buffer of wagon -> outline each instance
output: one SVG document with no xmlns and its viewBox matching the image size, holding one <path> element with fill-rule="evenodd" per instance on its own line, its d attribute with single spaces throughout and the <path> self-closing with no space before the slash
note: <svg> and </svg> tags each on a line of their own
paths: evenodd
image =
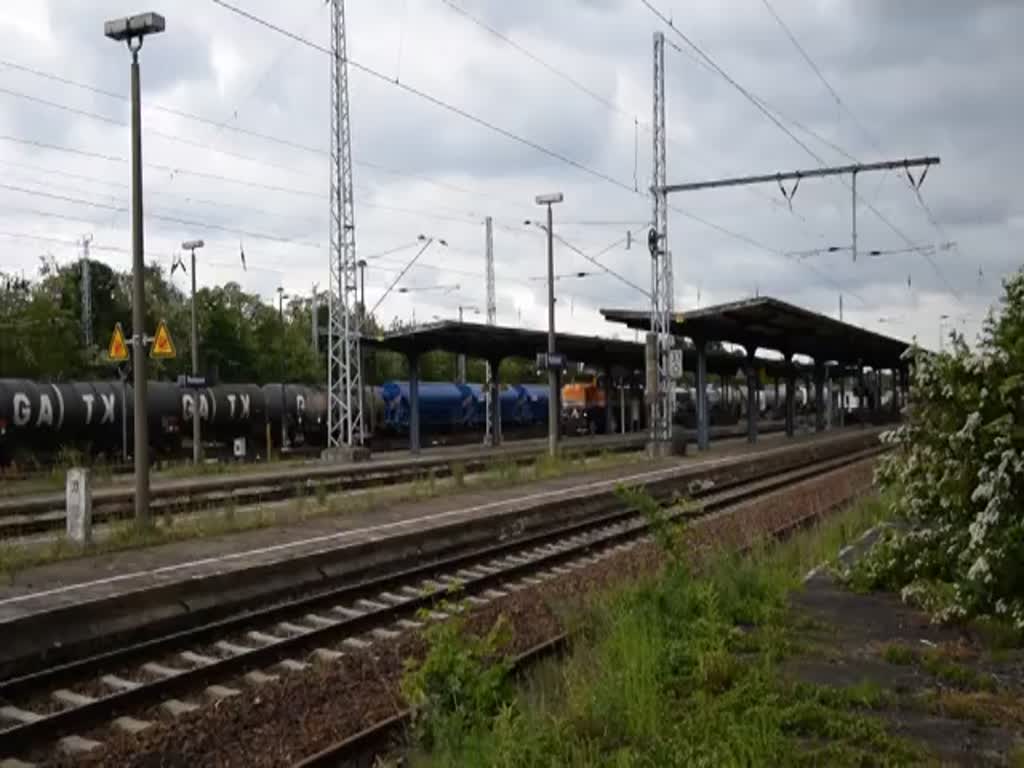
<svg viewBox="0 0 1024 768">
<path fill-rule="evenodd" d="M 671 332 L 677 340 L 685 338 L 684 361 L 689 369 L 696 368 L 696 398 L 698 446 L 705 450 L 709 444 L 707 374 L 711 369 L 711 350 L 724 343 L 742 347 L 745 352 L 740 358 L 747 377 L 747 429 L 750 442 L 757 440 L 758 393 L 767 378 L 774 378 L 777 403 L 780 377 L 785 379 L 785 417 L 787 435 L 795 433 L 797 377 L 807 380 L 808 400 L 813 376 L 815 430 L 826 429 L 826 406 L 838 416 L 838 425 L 844 425 L 850 402 L 847 391 L 848 380 L 853 379 L 857 417 L 861 422 L 885 420 L 897 416 L 907 393 L 907 342 L 872 331 L 767 296 L 677 313 L 672 317 Z M 650 329 L 650 310 L 601 309 L 604 318 L 643 332 Z M 882 410 L 882 383 L 887 371 L 892 392 L 888 410 Z M 782 356 L 767 367 L 761 363 L 760 350 Z M 808 365 L 793 359 L 798 356 L 811 359 Z M 870 383 L 865 371 L 871 369 Z"/>
<path fill-rule="evenodd" d="M 408 395 L 410 408 L 409 425 L 410 450 L 418 451 L 420 447 L 419 385 L 420 381 L 419 360 L 428 352 L 441 351 L 487 361 L 492 372 L 490 405 L 493 443 L 501 443 L 501 416 L 498 373 L 502 360 L 515 357 L 531 360 L 547 352 L 547 332 L 467 322 L 443 321 L 375 337 L 365 337 L 362 343 L 368 347 L 391 350 L 406 356 L 409 372 Z M 643 370 L 645 361 L 644 345 L 631 341 L 565 333 L 557 333 L 555 350 L 571 364 L 583 364 L 601 371 L 608 388 L 608 403 L 616 402 L 610 389 L 617 383 L 618 399 L 625 403 L 626 390 L 639 390 L 639 383 L 644 380 Z M 724 376 L 732 377 L 745 360 L 743 355 L 721 350 L 711 350 L 705 357 L 706 370 Z M 784 367 L 780 361 L 757 358 L 757 365 L 772 375 L 782 375 Z M 694 354 L 683 359 L 688 369 L 695 372 L 696 360 Z M 612 407 L 605 408 L 606 430 L 611 433 Z M 623 418 L 619 421 L 624 431 L 627 420 Z"/>
</svg>

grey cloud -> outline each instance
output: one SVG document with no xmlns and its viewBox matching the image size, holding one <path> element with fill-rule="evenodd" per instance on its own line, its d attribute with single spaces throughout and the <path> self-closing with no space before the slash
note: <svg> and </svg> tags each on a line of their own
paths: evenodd
<svg viewBox="0 0 1024 768">
<path fill-rule="evenodd" d="M 1008 2 L 835 2 L 817 5 L 773 0 L 776 7 L 886 155 L 941 153 L 943 165 L 931 171 L 921 193 L 961 250 L 934 258 L 978 318 L 997 290 L 997 277 L 1021 263 L 1006 221 L 1024 206 L 1015 181 L 1024 170 L 1017 147 L 1023 67 L 1015 35 L 1022 25 L 1020 4 Z M 633 111 L 642 123 L 650 120 L 651 33 L 658 23 L 639 3 L 610 0 L 563 2 L 460 1 L 473 12 L 626 109 L 627 117 L 612 112 L 465 21 L 437 0 L 410 0 L 404 32 L 400 3 L 350 4 L 351 45 L 360 59 L 391 73 L 404 34 L 403 79 L 632 185 L 634 166 Z M 479 216 L 488 212 L 510 227 L 532 213 L 532 195 L 554 188 L 566 192 L 561 219 L 642 220 L 651 214 L 649 201 L 553 161 L 358 73 L 351 74 L 355 157 L 487 193 L 477 197 L 356 166 L 357 228 L 360 252 L 386 249 L 426 230 L 476 254 L 482 246 Z M 328 143 L 327 57 L 239 19 L 205 0 L 192 0 L 167 8 L 168 33 L 143 48 L 144 98 L 325 149 Z M 936 312 L 961 311 L 927 263 L 916 255 L 850 262 L 847 253 L 794 262 L 673 214 L 670 229 L 680 302 L 727 300 L 760 290 L 834 314 L 841 288 L 849 315 L 869 325 L 888 314 L 907 314 L 906 332 L 932 335 Z M 327 158 L 148 111 L 145 125 L 293 169 L 294 173 L 147 137 L 147 160 L 326 193 L 321 200 L 147 171 L 147 211 L 180 211 L 218 226 L 326 241 Z M 688 4 L 666 0 L 656 3 L 744 85 L 860 158 L 877 159 L 879 152 L 829 96 L 758 1 Z M 814 166 L 815 162 L 722 80 L 669 49 L 670 176 L 681 179 Z M 673 203 L 783 252 L 849 242 L 849 191 L 836 182 L 805 182 L 788 214 L 775 187 L 674 198 Z M 30 44 L 5 39 L 5 56 L 118 91 L 127 90 L 127 53 L 101 37 L 102 19 L 136 9 L 114 1 L 69 4 L 64 15 L 51 14 L 55 47 L 43 55 Z M 126 137 L 78 118 L 4 101 L 4 129 L 117 154 L 127 154 Z M 283 279 L 294 292 L 326 279 L 326 252 L 246 239 L 253 264 L 287 267 L 287 274 L 249 272 L 242 284 L 268 294 Z M 540 308 L 543 285 L 515 282 L 540 271 L 542 242 L 501 232 L 496 237 L 502 318 L 513 322 L 516 299 Z M 861 179 L 861 195 L 918 243 L 941 240 L 903 181 L 892 175 Z M 641 306 L 644 298 L 601 276 L 563 287 L 575 296 L 573 313 L 558 315 L 572 330 L 612 332 L 593 313 L 599 305 Z M 125 117 L 126 105 L 0 70 L 0 81 L 53 99 Z M 326 15 L 265 0 L 251 0 L 246 8 L 324 43 Z M 125 167 L 1 146 L 0 157 L 125 181 Z M 863 205 L 859 214 L 862 248 L 900 248 L 906 244 Z M 38 229 L 67 239 L 80 235 L 78 223 L 0 213 L 4 230 Z M 619 249 L 604 257 L 608 265 L 646 286 L 650 261 L 641 253 Z M 573 241 L 592 254 L 616 237 L 616 230 L 566 227 Z M 482 257 L 453 252 L 426 256 L 431 265 L 482 273 Z M 186 228 L 150 221 L 147 236 L 153 250 L 171 248 Z M 214 62 L 230 48 L 239 59 L 239 77 L 221 88 Z M 638 187 L 650 183 L 650 135 L 641 129 L 637 151 Z M 232 262 L 239 237 L 210 230 L 220 261 Z M 370 207 L 369 202 L 466 219 L 465 224 Z M 456 298 L 432 297 L 416 310 L 450 314 Z M 77 206 L 39 203 L 67 215 L 113 220 Z M 844 161 L 842 155 L 795 129 L 828 162 Z M 439 270 L 413 268 L 410 277 L 424 284 L 445 279 Z M 558 261 L 569 269 L 589 269 L 586 261 L 560 250 Z M 483 296 L 482 280 L 460 275 L 467 296 Z M 31 268 L 37 247 L 27 244 L 12 253 Z M 26 199 L 4 192 L 0 204 L 30 206 Z M 373 290 L 382 290 L 395 272 L 373 275 Z M 114 223 L 120 245 L 128 243 L 124 217 Z M 410 303 L 388 302 L 387 311 L 411 311 Z M 228 204 L 217 207 L 181 199 L 199 197 Z M 411 254 L 399 254 L 386 267 L 398 269 Z M 230 270 L 210 270 L 211 279 L 228 279 Z M 128 189 L 95 188 L 124 197 Z"/>
</svg>

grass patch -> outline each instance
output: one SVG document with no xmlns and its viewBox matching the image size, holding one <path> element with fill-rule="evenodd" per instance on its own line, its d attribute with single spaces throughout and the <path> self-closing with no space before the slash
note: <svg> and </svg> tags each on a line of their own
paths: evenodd
<svg viewBox="0 0 1024 768">
<path fill-rule="evenodd" d="M 76 544 L 62 535 L 45 544 L 30 546 L 6 543 L 0 544 L 0 583 L 12 583 L 18 573 L 27 569 L 53 563 L 87 556 L 100 555 L 234 532 L 264 527 L 278 522 L 278 518 L 266 512 L 257 510 L 238 517 L 229 506 L 222 514 L 211 516 L 176 517 L 169 515 L 162 516 L 147 527 L 131 521 L 113 523 L 106 527 L 103 537 L 86 546 Z"/>
<path fill-rule="evenodd" d="M 505 768 L 563 766 L 820 765 L 912 764 L 923 761 L 920 749 L 893 737 L 872 711 L 889 705 L 892 695 L 870 682 L 844 689 L 788 683 L 777 663 L 789 654 L 796 634 L 788 609 L 787 595 L 799 586 L 806 569 L 831 555 L 879 518 L 876 502 L 867 502 L 781 544 L 741 556 L 721 554 L 704 561 L 699 572 L 692 572 L 684 556 L 686 530 L 634 491 L 623 493 L 654 522 L 655 536 L 668 555 L 659 574 L 591 599 L 582 615 L 575 620 L 571 653 L 561 665 L 547 663 L 514 690 L 501 687 L 508 675 L 488 679 L 487 692 L 502 691 L 501 701 L 488 700 L 472 719 L 456 706 L 431 708 L 429 734 L 444 733 L 444 738 L 425 738 L 421 719 L 418 748 L 411 756 L 412 766 L 501 766 Z M 463 654 L 480 661 L 479 640 L 449 633 L 441 644 L 432 641 L 425 664 L 414 675 Z M 412 701 L 453 701 L 449 681 L 434 677 L 439 688 Z M 458 678 L 458 691 L 476 692 L 478 683 Z"/>
<path fill-rule="evenodd" d="M 994 691 L 996 687 L 995 680 L 989 675 L 982 673 L 951 659 L 940 650 L 931 649 L 923 654 L 921 664 L 922 668 L 944 683 L 966 690 L 985 691 Z"/>
<path fill-rule="evenodd" d="M 82 547 L 61 536 L 45 542 L 0 542 L 0 583 L 11 583 L 17 573 L 33 567 L 83 557 L 280 525 L 292 524 L 314 518 L 371 512 L 384 506 L 454 494 L 477 487 L 493 489 L 510 487 L 532 481 L 527 473 L 509 469 L 510 461 L 506 459 L 478 474 L 467 475 L 462 464 L 462 477 L 440 478 L 432 471 L 409 483 L 330 494 L 324 483 L 293 483 L 294 499 L 267 505 L 240 505 L 230 497 L 221 508 L 173 514 L 168 510 L 151 527 L 140 529 L 132 522 L 103 524 L 93 532 L 97 540 L 90 546 Z M 551 466 L 549 477 L 564 476 L 644 460 L 643 453 L 627 453 L 590 458 L 583 467 L 566 461 Z"/>
<path fill-rule="evenodd" d="M 902 666 L 907 666 L 913 664 L 917 661 L 917 654 L 915 650 L 904 644 L 898 643 L 890 643 L 884 647 L 881 655 L 886 662 L 892 664 Z"/>
<path fill-rule="evenodd" d="M 968 648 L 956 643 L 947 643 L 919 651 L 915 648 L 899 643 L 890 643 L 883 647 L 880 655 L 887 663 L 903 666 L 916 666 L 934 677 L 943 684 L 964 690 L 979 691 L 995 691 L 997 687 L 995 679 L 990 675 L 978 671 L 961 662 L 972 658 L 976 655 Z"/>
<path fill-rule="evenodd" d="M 925 709 L 931 713 L 955 719 L 966 720 L 985 726 L 1013 725 L 1019 728 L 1024 726 L 1024 708 L 1018 695 L 1010 692 L 994 693 L 986 691 L 967 691 L 947 689 L 929 691 L 922 700 Z"/>
</svg>

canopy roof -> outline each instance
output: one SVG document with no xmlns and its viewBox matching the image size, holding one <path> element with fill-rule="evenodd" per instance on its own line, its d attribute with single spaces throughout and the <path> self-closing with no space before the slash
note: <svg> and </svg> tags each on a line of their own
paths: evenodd
<svg viewBox="0 0 1024 768">
<path fill-rule="evenodd" d="M 878 368 L 896 368 L 901 366 L 900 357 L 910 347 L 909 343 L 846 323 L 774 298 L 761 297 L 675 313 L 670 329 L 674 335 L 703 340 L 733 343 L 744 347 L 778 351 L 784 354 L 802 354 L 823 362 L 834 361 L 845 364 L 860 363 Z M 622 323 L 631 328 L 650 330 L 650 310 L 602 309 L 601 313 L 607 320 Z"/>
<path fill-rule="evenodd" d="M 440 350 L 492 361 L 512 357 L 532 359 L 539 353 L 547 352 L 547 333 L 543 331 L 456 321 L 442 321 L 363 340 L 367 346 L 391 350 L 409 356 Z M 569 361 L 601 367 L 612 367 L 626 373 L 642 372 L 644 368 L 644 345 L 637 342 L 574 334 L 556 333 L 556 350 L 565 355 Z M 707 368 L 710 373 L 731 376 L 745 363 L 743 354 L 722 350 L 709 350 Z M 756 363 L 768 376 L 785 375 L 784 361 L 759 358 Z M 687 370 L 695 370 L 695 355 L 684 354 L 684 364 Z"/>
</svg>

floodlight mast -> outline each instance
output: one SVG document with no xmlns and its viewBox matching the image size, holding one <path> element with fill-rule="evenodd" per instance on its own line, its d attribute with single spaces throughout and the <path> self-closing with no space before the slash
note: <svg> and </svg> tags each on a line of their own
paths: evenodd
<svg viewBox="0 0 1024 768">
<path fill-rule="evenodd" d="M 203 248 L 205 244 L 202 239 L 183 241 L 180 247 L 191 252 L 191 352 L 192 374 L 198 381 L 199 373 L 198 325 L 196 300 L 197 284 L 196 250 Z M 199 387 L 195 386 L 193 394 L 192 424 L 193 436 L 193 465 L 198 466 L 202 457 L 202 450 L 200 416 L 200 400 L 201 396 Z"/>
<path fill-rule="evenodd" d="M 163 16 L 152 11 L 131 16 L 112 20 L 105 22 L 104 29 L 105 36 L 116 41 L 129 43 L 133 40 L 138 39 L 140 48 L 142 39 L 147 35 L 165 32 L 165 20 Z"/>
<path fill-rule="evenodd" d="M 126 42 L 131 54 L 131 156 L 133 280 L 132 329 L 134 401 L 134 475 L 135 481 L 134 510 L 136 522 L 145 526 L 151 524 L 150 505 L 148 423 L 146 418 L 147 380 L 145 346 L 145 275 L 142 190 L 141 90 L 138 54 L 147 35 L 162 33 L 165 29 L 165 18 L 159 14 L 149 12 L 105 22 L 104 35 L 118 42 Z"/>
</svg>

